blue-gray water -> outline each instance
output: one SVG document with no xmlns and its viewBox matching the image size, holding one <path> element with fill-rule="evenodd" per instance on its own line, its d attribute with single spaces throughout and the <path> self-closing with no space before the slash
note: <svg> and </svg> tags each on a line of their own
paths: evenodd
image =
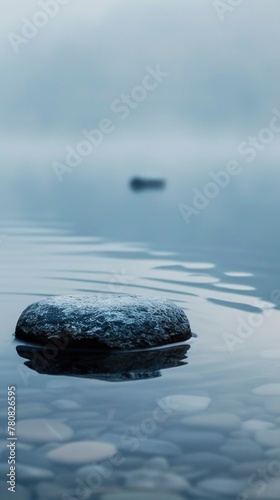
<svg viewBox="0 0 280 500">
<path fill-rule="evenodd" d="M 0 153 L 0 325 L 0 489 L 1 499 L 36 500 L 176 500 L 189 499 L 208 500 L 280 500 L 279 309 L 279 135 L 280 131 L 279 64 L 279 0 L 187 0 L 112 0 L 72 2 L 65 0 L 2 0 L 0 24 L 1 54 Z M 17 320 L 25 306 L 48 295 L 104 293 L 134 293 L 168 297 L 186 310 L 195 336 L 184 345 L 136 356 L 66 358 L 52 348 L 37 355 L 12 338 Z M 8 466 L 7 387 L 15 387 L 17 408 L 16 493 L 9 492 L 6 484 Z M 130 180 L 140 175 L 167 180 L 164 189 L 131 190 Z M 92 147 L 83 142 L 93 128 L 95 146 L 80 162 L 76 152 Z M 105 119 L 110 132 L 100 139 L 100 125 Z M 118 455 L 111 459 L 112 445 L 118 449 Z"/>
<path fill-rule="evenodd" d="M 201 499 L 248 498 L 277 499 L 280 491 L 279 474 L 280 445 L 279 422 L 279 364 L 278 327 L 279 323 L 278 252 L 273 241 L 274 235 L 259 246 L 253 237 L 250 245 L 245 217 L 228 215 L 222 194 L 187 226 L 178 208 L 183 188 L 183 173 L 164 173 L 167 183 L 164 190 L 135 192 L 129 188 L 130 176 L 118 180 L 112 168 L 111 175 L 115 182 L 115 191 L 101 202 L 101 198 L 87 198 L 87 211 L 81 197 L 61 213 L 59 204 L 51 204 L 56 216 L 37 213 L 34 218 L 25 207 L 26 218 L 1 220 L 1 423 L 1 498 L 9 498 L 5 481 L 8 453 L 6 445 L 7 386 L 16 386 L 18 439 L 17 446 L 17 498 L 37 500 L 52 498 L 149 499 L 150 495 L 170 499 L 197 498 Z M 98 373 L 94 376 L 66 376 L 59 365 L 56 374 L 49 375 L 44 363 L 35 370 L 28 367 L 28 359 L 17 354 L 16 347 L 23 344 L 12 339 L 17 318 L 28 304 L 48 295 L 104 293 L 152 294 L 169 298 L 185 309 L 196 335 L 187 343 L 188 349 L 176 354 L 176 362 L 160 370 L 161 359 L 150 371 L 149 378 L 137 379 L 132 369 L 130 380 L 123 381 L 111 374 Z M 70 465 L 53 463 L 47 454 L 59 446 L 78 441 L 112 442 L 119 450 L 119 460 L 112 464 L 109 460 L 98 462 L 106 468 L 99 469 L 87 458 L 83 464 L 77 452 Z M 220 212 L 217 224 L 225 230 L 217 234 L 214 224 L 204 228 L 194 242 L 194 233 L 211 210 Z M 102 180 L 87 186 L 88 192 L 106 192 L 105 174 Z M 54 420 L 65 423 L 73 431 L 68 437 L 55 428 Z M 258 213 L 263 201 L 255 198 L 249 214 Z M 167 406 L 167 411 L 159 421 L 154 412 L 162 408 L 163 400 Z M 273 207 L 279 199 L 270 197 L 268 215 L 273 216 Z M 258 218 L 260 232 L 273 230 Z M 234 245 L 229 224 L 239 236 Z M 45 427 L 54 429 L 51 439 Z M 39 432 L 32 420 L 38 419 Z M 232 196 L 237 187 L 231 184 Z M 76 172 L 70 178 L 74 184 Z M 246 201 L 240 197 L 240 205 Z"/>
</svg>

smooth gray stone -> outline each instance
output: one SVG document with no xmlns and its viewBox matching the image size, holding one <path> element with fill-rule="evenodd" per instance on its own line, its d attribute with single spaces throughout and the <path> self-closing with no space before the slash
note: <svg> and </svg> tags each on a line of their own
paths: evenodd
<svg viewBox="0 0 280 500">
<path fill-rule="evenodd" d="M 71 426 L 72 428 L 76 430 L 87 429 L 92 432 L 95 428 L 95 424 L 94 419 L 78 419 L 72 420 L 72 419 L 68 421 L 67 420 L 67 424 Z"/>
<path fill-rule="evenodd" d="M 183 310 L 172 302 L 166 299 L 155 297 L 131 295 L 111 295 L 101 294 L 89 296 L 60 296 L 50 297 L 32 304 L 23 311 L 16 326 L 16 337 L 23 340 L 43 344 L 51 341 L 69 346 L 73 344 L 82 346 L 86 345 L 92 348 L 131 349 L 154 347 L 186 340 L 191 337 L 191 332 L 189 322 Z"/>
<path fill-rule="evenodd" d="M 103 433 L 108 428 L 105 426 L 95 426 L 93 422 L 91 426 L 92 427 L 86 428 L 82 427 L 75 432 L 75 438 L 79 440 L 84 440 L 82 439 L 89 440 L 94 440 Z"/>
<path fill-rule="evenodd" d="M 98 418 L 99 420 L 100 418 L 100 414 L 94 411 L 86 410 L 87 411 L 82 411 L 77 411 L 59 412 L 55 415 L 58 415 L 60 419 L 61 418 L 68 418 L 68 423 L 72 420 L 92 420 L 92 422 L 96 423 Z M 104 420 L 102 420 L 103 426 L 104 424 Z"/>
<path fill-rule="evenodd" d="M 194 451 L 206 450 L 216 448 L 220 446 L 224 441 L 224 437 L 221 433 L 214 431 L 187 430 L 182 429 L 178 430 L 174 428 L 163 433 L 160 437 L 170 442 L 178 444 L 183 447 L 189 450 Z"/>
<path fill-rule="evenodd" d="M 67 399 L 63 399 L 59 400 L 56 400 L 52 402 L 52 405 L 58 410 L 70 411 L 74 410 L 78 410 L 81 408 L 79 404 L 75 401 Z"/>
<path fill-rule="evenodd" d="M 251 437 L 252 436 L 248 436 L 248 432 L 247 432 L 243 430 L 238 430 L 240 431 L 232 431 L 230 434 L 230 439 L 245 440 Z"/>
<path fill-rule="evenodd" d="M 11 499 L 16 500 L 31 500 L 32 496 L 32 493 L 26 489 L 26 488 L 19 484 L 16 484 L 16 489 L 15 493 L 7 491 L 7 485 L 6 481 L 1 481 L 0 484 L 0 496 L 1 500 L 5 500 L 7 497 L 7 500 Z"/>
<path fill-rule="evenodd" d="M 53 413 L 53 408 L 45 404 L 41 403 L 24 403 L 26 404 L 22 404 L 18 405 L 17 413 L 17 417 L 18 419 L 22 419 L 35 418 L 44 417 Z"/>
<path fill-rule="evenodd" d="M 262 458 L 263 454 L 261 447 L 255 442 L 251 440 L 247 439 L 235 439 L 233 440 L 229 440 L 222 446 L 220 448 L 221 453 L 226 455 L 241 462 L 252 460 L 257 460 Z"/>
<path fill-rule="evenodd" d="M 279 397 L 277 398 L 269 398 L 266 402 L 265 407 L 268 412 L 272 414 L 279 415 L 280 411 L 280 404 Z"/>
<path fill-rule="evenodd" d="M 143 439 L 137 437 L 132 433 L 128 433 L 120 436 L 116 434 L 110 433 L 105 433 L 99 438 L 103 440 L 102 441 L 114 444 L 119 450 L 124 451 L 128 453 L 139 453 L 157 456 L 159 455 L 168 456 L 176 456 L 181 454 L 181 449 L 175 444 L 166 441 L 154 439 L 150 439 L 146 436 L 142 434 L 141 435 Z"/>
<path fill-rule="evenodd" d="M 88 488 L 94 492 L 95 489 L 102 486 L 107 486 L 115 483 L 117 470 L 109 461 L 99 465 L 95 464 L 87 465 L 79 468 L 75 474 L 75 477 L 78 483 L 82 482 L 85 487 Z"/>
<path fill-rule="evenodd" d="M 196 414 L 207 409 L 211 402 L 211 400 L 209 397 L 192 395 L 178 394 L 173 394 L 163 398 L 158 401 L 158 404 L 161 408 L 170 410 L 176 414 Z"/>
<path fill-rule="evenodd" d="M 18 441 L 16 446 L 16 450 L 17 462 L 18 460 L 22 461 L 22 455 L 29 454 L 33 454 L 34 447 L 28 444 L 22 443 Z M 7 440 L 0 440 L 0 458 L 5 462 L 8 458 L 9 454 L 9 450 L 7 446 L 8 442 Z"/>
<path fill-rule="evenodd" d="M 234 460 L 215 453 L 209 452 L 195 452 L 193 453 L 189 453 L 183 456 L 182 462 L 190 466 L 191 465 L 195 467 L 199 467 L 204 469 L 217 470 L 223 470 L 228 469 L 234 466 L 235 464 Z"/>
<path fill-rule="evenodd" d="M 54 483 L 46 482 L 41 482 L 43 483 L 38 483 L 35 488 L 36 496 L 36 500 L 62 500 L 64 496 L 66 499 L 69 493 L 69 497 L 73 496 L 75 499 L 75 491 L 67 488 L 67 487 L 59 485 Z"/>
<path fill-rule="evenodd" d="M 187 491 L 189 488 L 189 483 L 183 478 L 177 474 L 170 472 L 155 470 L 141 469 L 137 471 L 130 471 L 127 478 L 126 483 L 127 488 L 137 488 L 150 489 L 161 488 L 168 491 Z"/>
<path fill-rule="evenodd" d="M 262 492 L 258 491 L 258 496 L 256 496 L 256 487 L 252 487 L 247 489 L 246 494 L 247 492 L 250 499 L 257 498 L 261 500 L 279 500 L 280 496 L 279 497 L 280 487 L 280 478 L 278 477 L 273 477 L 267 484 L 266 482 L 266 486 L 265 490 L 263 487 Z"/>
<path fill-rule="evenodd" d="M 265 470 L 268 464 L 267 465 L 267 460 L 263 460 L 265 461 L 254 461 L 246 462 L 239 464 L 238 464 L 231 468 L 231 474 L 235 476 L 239 476 L 248 478 L 250 475 L 255 474 L 260 470 Z"/>
<path fill-rule="evenodd" d="M 118 469 L 125 473 L 128 471 L 138 469 L 145 466 L 146 460 L 146 458 L 142 456 L 129 456 L 127 455 L 123 457 L 124 459 L 122 464 L 118 466 Z"/>
<path fill-rule="evenodd" d="M 242 424 L 242 429 L 248 433 L 253 434 L 256 432 L 273 428 L 275 427 L 275 424 L 270 422 L 258 419 L 252 420 L 253 419 L 245 421 Z"/>
<path fill-rule="evenodd" d="M 70 380 L 58 379 L 51 379 L 53 380 L 49 380 L 46 385 L 46 389 L 51 392 L 56 392 L 56 391 L 60 392 L 63 391 L 63 393 L 67 391 L 71 388 L 71 383 L 68 381 Z"/>
<path fill-rule="evenodd" d="M 209 470 L 207 469 L 199 469 L 201 470 L 196 469 L 198 470 L 188 471 L 190 470 L 185 470 L 184 475 L 191 483 L 196 482 L 199 480 L 205 479 L 205 478 L 209 477 Z"/>
<path fill-rule="evenodd" d="M 183 497 L 176 494 L 170 493 L 165 493 L 161 490 L 154 490 L 151 492 L 127 490 L 114 493 L 103 494 L 100 498 L 100 500 L 153 500 L 157 499 L 164 500 L 183 500 Z"/>
<path fill-rule="evenodd" d="M 266 447 L 271 448 L 280 447 L 280 430 L 278 429 L 268 429 L 270 430 L 265 430 L 259 431 L 255 434 L 255 438 L 258 443 Z"/>
<path fill-rule="evenodd" d="M 158 456 L 151 459 L 145 461 L 144 466 L 145 469 L 151 470 L 166 471 L 169 469 L 169 465 L 167 459 L 163 457 Z"/>
<path fill-rule="evenodd" d="M 237 495 L 242 492 L 246 484 L 245 481 L 223 477 L 216 477 L 201 481 L 198 485 L 199 488 L 207 490 L 211 493 L 212 492 L 216 494 L 227 495 Z"/>
<path fill-rule="evenodd" d="M 49 443 L 45 445 L 36 448 L 28 449 L 23 448 L 23 449 L 18 448 L 19 442 L 17 444 L 16 456 L 16 460 L 17 464 L 22 464 L 37 468 L 44 469 L 49 469 L 50 465 L 49 461 L 46 457 L 46 453 L 58 447 L 58 443 Z"/>
<path fill-rule="evenodd" d="M 141 410 L 137 412 L 129 415 L 130 416 L 125 417 L 124 420 L 127 424 L 138 425 L 136 424 L 141 424 L 144 420 L 148 418 L 149 420 L 151 417 L 151 411 L 146 410 L 146 411 Z"/>
<path fill-rule="evenodd" d="M 110 424 L 109 426 L 108 424 L 108 431 L 111 432 L 119 434 L 123 434 L 129 432 L 130 428 L 131 428 L 131 424 L 127 424 L 123 422 L 111 421 Z"/>
<path fill-rule="evenodd" d="M 67 425 L 57 420 L 53 419 L 45 418 L 46 419 L 39 418 L 41 419 L 29 419 L 19 420 L 17 423 L 17 432 L 18 436 L 23 442 L 34 443 L 39 443 L 60 442 L 69 440 L 73 435 L 73 430 Z"/>
<path fill-rule="evenodd" d="M 260 386 L 256 388 L 254 388 L 252 392 L 257 395 L 266 396 L 280 396 L 280 383 L 276 383 L 272 384 L 268 384 Z"/>
<path fill-rule="evenodd" d="M 59 447 L 47 453 L 47 457 L 52 463 L 69 466 L 80 466 L 109 459 L 115 455 L 117 451 L 114 445 L 108 443 L 103 441 L 76 441 Z"/>
<path fill-rule="evenodd" d="M 265 455 L 270 458 L 273 458 L 280 459 L 280 447 L 278 448 L 273 448 L 265 451 Z"/>
<path fill-rule="evenodd" d="M 238 399 L 234 399 L 233 397 L 231 398 L 224 398 L 217 402 L 216 406 L 216 410 L 222 412 L 231 412 L 235 414 L 237 414 L 237 410 L 241 410 L 245 407 L 242 401 Z"/>
<path fill-rule="evenodd" d="M 21 481 L 39 481 L 50 480 L 54 478 L 54 473 L 49 470 L 30 466 L 22 465 L 21 464 L 16 466 L 16 475 L 18 480 Z"/>
<path fill-rule="evenodd" d="M 192 427 L 204 429 L 215 430 L 222 432 L 232 431 L 241 427 L 241 418 L 233 414 L 225 413 L 220 413 L 210 414 L 206 413 L 208 414 L 196 415 L 184 418 L 181 422 L 190 428 Z"/>
</svg>

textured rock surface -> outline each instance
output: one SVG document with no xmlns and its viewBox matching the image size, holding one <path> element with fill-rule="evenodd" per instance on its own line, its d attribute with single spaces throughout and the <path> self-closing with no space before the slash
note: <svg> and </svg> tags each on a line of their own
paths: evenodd
<svg viewBox="0 0 280 500">
<path fill-rule="evenodd" d="M 93 295 L 91 296 L 58 296 L 44 299 L 27 307 L 20 317 L 16 327 L 16 337 L 23 340 L 43 344 L 49 341 L 58 341 L 68 346 L 72 344 L 81 345 L 87 345 L 94 348 L 132 349 L 154 347 L 190 339 L 191 333 L 189 322 L 183 310 L 170 301 L 161 298 L 132 295 Z"/>
</svg>

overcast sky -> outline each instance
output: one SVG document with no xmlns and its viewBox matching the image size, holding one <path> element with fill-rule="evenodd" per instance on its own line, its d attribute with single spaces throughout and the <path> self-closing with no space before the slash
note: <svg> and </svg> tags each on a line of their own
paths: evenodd
<svg viewBox="0 0 280 500">
<path fill-rule="evenodd" d="M 122 133 L 142 135 L 148 134 L 174 136 L 178 134 L 188 137 L 213 135 L 217 138 L 227 135 L 236 139 L 265 125 L 274 107 L 280 105 L 279 85 L 280 73 L 279 59 L 280 33 L 279 27 L 280 5 L 279 0 L 245 0 L 231 12 L 225 12 L 222 23 L 211 0 L 84 0 L 80 2 L 70 0 L 67 5 L 61 5 L 57 15 L 40 28 L 34 37 L 18 45 L 18 54 L 12 48 L 11 34 L 22 35 L 25 17 L 30 21 L 41 9 L 40 2 L 31 0 L 1 0 L 1 110 L 1 135 L 14 137 L 71 138 L 78 136 L 83 128 L 96 126 L 102 118 L 107 116 L 112 102 L 124 93 L 128 93 L 144 79 L 146 66 L 155 67 L 158 63 L 169 75 L 155 92 L 150 92 L 147 98 L 122 126 Z"/>
</svg>

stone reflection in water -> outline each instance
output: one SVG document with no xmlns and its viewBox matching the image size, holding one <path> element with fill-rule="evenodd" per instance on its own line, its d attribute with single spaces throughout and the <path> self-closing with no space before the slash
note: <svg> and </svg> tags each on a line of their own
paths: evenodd
<svg viewBox="0 0 280 500">
<path fill-rule="evenodd" d="M 48 347 L 25 345 L 18 345 L 16 349 L 19 356 L 28 360 L 25 364 L 30 369 L 42 374 L 84 377 L 115 382 L 156 378 L 161 376 L 161 370 L 164 369 L 178 367 L 187 364 L 187 352 L 191 346 L 187 344 L 176 345 L 176 346 L 146 350 L 128 351 L 105 351 L 75 350 L 65 349 L 60 351 L 51 349 Z"/>
</svg>

